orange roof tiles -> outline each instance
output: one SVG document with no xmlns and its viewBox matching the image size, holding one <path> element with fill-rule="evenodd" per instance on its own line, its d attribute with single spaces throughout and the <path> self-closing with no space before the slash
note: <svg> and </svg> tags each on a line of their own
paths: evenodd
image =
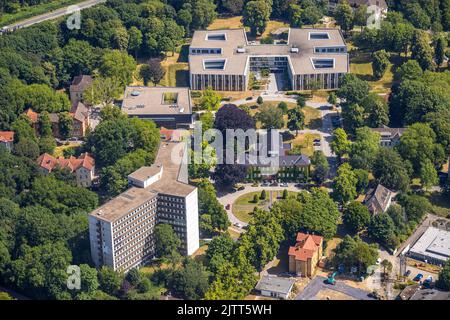
<svg viewBox="0 0 450 320">
<path fill-rule="evenodd" d="M 291 256 L 295 256 L 295 260 L 304 261 L 306 262 L 307 260 L 312 258 L 317 251 L 318 251 L 320 246 L 322 245 L 323 237 L 319 236 L 302 233 L 297 233 L 297 242 L 295 246 L 289 248 L 288 255 Z"/>
<path fill-rule="evenodd" d="M 93 158 L 88 154 L 84 153 L 78 158 L 71 156 L 70 158 L 66 159 L 62 157 L 55 158 L 49 154 L 45 153 L 39 157 L 37 161 L 39 166 L 46 169 L 50 172 L 57 166 L 70 169 L 71 173 L 75 171 L 82 167 L 90 171 L 94 168 L 95 162 Z"/>
<path fill-rule="evenodd" d="M 32 122 L 33 123 L 37 123 L 38 119 L 38 113 L 37 113 L 30 108 L 25 112 L 27 113 L 25 113 Z"/>
<path fill-rule="evenodd" d="M 0 142 L 12 142 L 14 139 L 14 131 L 0 131 Z"/>
</svg>

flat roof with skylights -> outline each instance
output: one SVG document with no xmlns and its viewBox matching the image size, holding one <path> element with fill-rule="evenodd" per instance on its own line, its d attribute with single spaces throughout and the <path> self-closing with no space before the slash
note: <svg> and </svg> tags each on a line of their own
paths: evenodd
<svg viewBox="0 0 450 320">
<path fill-rule="evenodd" d="M 312 58 L 312 62 L 315 69 L 327 69 L 334 68 L 334 59 L 328 59 L 316 58 Z"/>
<path fill-rule="evenodd" d="M 227 39 L 226 34 L 224 33 L 208 33 L 206 37 L 206 40 L 211 41 L 226 41 Z"/>
<path fill-rule="evenodd" d="M 330 38 L 330 36 L 328 32 L 310 32 L 309 35 L 309 39 L 312 40 L 329 40 Z"/>
<path fill-rule="evenodd" d="M 217 59 L 211 60 L 213 59 L 206 59 L 203 61 L 204 69 L 207 70 L 224 70 L 226 62 L 226 60 L 224 59 Z"/>
<path fill-rule="evenodd" d="M 191 101 L 189 88 L 156 87 L 134 86 L 130 86 L 125 89 L 124 98 L 122 104 L 122 110 L 130 116 L 147 115 L 165 115 L 188 114 L 192 114 Z"/>
<path fill-rule="evenodd" d="M 283 44 L 260 44 L 256 45 L 249 43 L 244 29 L 232 29 L 211 31 L 203 30 L 195 31 L 190 45 L 189 63 L 190 73 L 196 75 L 244 75 L 249 72 L 249 57 L 265 56 L 267 57 L 278 56 L 288 57 L 288 67 L 293 75 L 300 75 L 328 73 L 343 74 L 349 72 L 349 64 L 347 47 L 340 29 L 290 28 L 287 41 Z M 207 55 L 214 51 L 216 59 L 211 59 Z M 326 59 L 312 63 L 312 59 Z"/>
</svg>

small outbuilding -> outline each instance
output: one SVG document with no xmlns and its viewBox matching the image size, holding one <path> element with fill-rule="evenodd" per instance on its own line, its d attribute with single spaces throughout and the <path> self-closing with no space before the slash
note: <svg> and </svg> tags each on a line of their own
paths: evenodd
<svg viewBox="0 0 450 320">
<path fill-rule="evenodd" d="M 295 283 L 294 279 L 283 278 L 274 276 L 263 276 L 258 283 L 255 288 L 263 296 L 281 299 L 287 299 Z"/>
</svg>

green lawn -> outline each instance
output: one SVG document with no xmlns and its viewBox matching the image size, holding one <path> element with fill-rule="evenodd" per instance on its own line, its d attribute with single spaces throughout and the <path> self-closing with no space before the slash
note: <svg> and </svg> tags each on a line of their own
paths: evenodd
<svg viewBox="0 0 450 320">
<path fill-rule="evenodd" d="M 440 216 L 445 217 L 449 216 L 450 214 L 450 200 L 449 198 L 444 196 L 440 193 L 433 193 L 426 196 L 433 206 L 432 209 L 433 213 Z"/>
<path fill-rule="evenodd" d="M 372 89 L 376 93 L 389 93 L 393 83 L 394 73 L 397 68 L 404 62 L 405 58 L 394 54 L 391 56 L 390 61 L 391 63 L 386 72 L 384 76 L 379 81 L 373 77 L 372 62 L 371 53 L 359 52 L 351 55 L 350 62 L 350 72 L 357 75 L 364 80 L 368 81 Z"/>
<path fill-rule="evenodd" d="M 305 124 L 307 128 L 312 129 L 317 129 L 322 127 L 322 123 L 321 114 L 320 110 L 314 108 L 312 107 L 306 106 L 302 109 L 305 115 Z"/>
<path fill-rule="evenodd" d="M 160 84 L 161 86 L 174 87 L 189 87 L 189 68 L 188 64 L 185 60 L 185 51 L 182 46 L 181 53 L 176 53 L 172 56 L 169 56 L 161 63 L 166 72 L 164 77 Z"/>
<path fill-rule="evenodd" d="M 257 204 L 252 201 L 255 195 L 260 196 L 261 192 L 259 191 L 257 192 L 252 192 L 245 194 L 241 196 L 233 203 L 232 208 L 233 215 L 234 215 L 241 221 L 248 223 L 251 219 L 251 214 L 255 207 L 261 208 L 268 204 L 269 200 L 260 200 Z M 267 195 L 268 198 L 268 192 Z"/>
<path fill-rule="evenodd" d="M 305 124 L 307 128 L 312 129 L 317 129 L 322 127 L 321 112 L 313 107 L 306 106 L 302 109 L 305 115 Z M 255 103 L 247 103 L 246 106 L 255 107 L 250 110 L 250 115 L 255 116 L 259 111 L 258 105 Z M 276 108 L 281 101 L 265 101 L 264 104 Z M 288 109 L 293 109 L 298 105 L 295 103 L 287 102 Z M 284 114 L 284 125 L 283 129 L 287 129 L 288 116 Z M 261 125 L 258 121 L 257 128 L 261 128 Z"/>
<path fill-rule="evenodd" d="M 18 12 L 14 13 L 3 13 L 0 17 L 0 27 L 12 24 L 19 21 L 23 20 L 28 19 L 35 16 L 47 13 L 47 12 L 56 10 L 61 8 L 67 6 L 82 2 L 81 0 L 54 0 L 49 3 L 44 3 L 39 5 L 28 7 L 21 8 Z"/>
<path fill-rule="evenodd" d="M 261 196 L 261 191 L 250 192 L 245 194 L 241 196 L 233 203 L 232 208 L 233 215 L 235 215 L 239 220 L 247 223 L 251 220 L 253 211 L 255 207 L 267 210 L 270 204 L 270 196 L 272 196 L 272 201 L 277 201 L 281 199 L 283 191 L 282 190 L 278 191 L 266 191 L 266 200 L 259 200 L 257 204 L 252 201 L 255 195 Z M 298 192 L 288 191 L 288 196 L 295 196 Z"/>
<path fill-rule="evenodd" d="M 293 147 L 292 153 L 296 154 L 302 154 L 306 155 L 310 157 L 313 155 L 314 151 L 314 147 L 313 143 L 315 139 L 320 139 L 320 135 L 316 134 L 307 133 L 305 134 L 300 134 L 296 137 L 289 141 L 286 141 L 292 143 Z"/>
</svg>

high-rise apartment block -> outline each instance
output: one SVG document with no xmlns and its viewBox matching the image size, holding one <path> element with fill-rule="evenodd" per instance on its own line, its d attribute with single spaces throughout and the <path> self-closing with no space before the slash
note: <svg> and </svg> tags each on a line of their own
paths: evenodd
<svg viewBox="0 0 450 320">
<path fill-rule="evenodd" d="M 198 204 L 197 188 L 188 184 L 187 161 L 187 147 L 185 142 L 162 141 L 155 162 L 152 166 L 141 168 L 129 175 L 130 188 L 92 212 L 89 216 L 89 227 L 92 259 L 97 267 L 105 265 L 124 272 L 147 263 L 154 257 L 155 252 L 154 229 L 158 223 L 166 223 L 171 225 L 182 242 L 181 253 L 189 255 L 193 254 L 199 247 Z"/>
</svg>

